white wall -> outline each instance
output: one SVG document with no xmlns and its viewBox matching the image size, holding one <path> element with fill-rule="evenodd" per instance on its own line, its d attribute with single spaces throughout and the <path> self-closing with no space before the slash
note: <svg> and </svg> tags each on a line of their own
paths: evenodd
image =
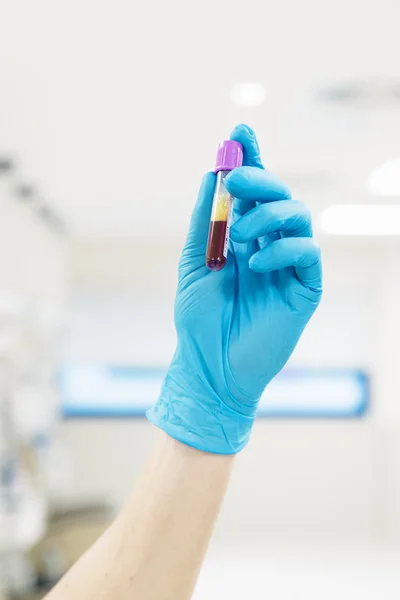
<svg viewBox="0 0 400 600">
<path fill-rule="evenodd" d="M 241 454 L 219 524 L 219 535 L 226 537 L 232 531 L 255 532 L 261 535 L 296 535 L 306 531 L 309 536 L 360 537 L 382 536 L 395 531 L 400 534 L 400 504 L 388 499 L 389 491 L 400 500 L 400 458 L 399 426 L 393 424 L 389 414 L 396 402 L 384 403 L 388 390 L 398 398 L 400 387 L 393 372 L 394 359 L 385 355 L 395 347 L 395 339 L 387 348 L 387 336 L 393 337 L 393 322 L 387 323 L 381 311 L 384 305 L 389 312 L 388 297 L 393 319 L 400 302 L 400 291 L 393 287 L 393 271 L 397 248 L 392 248 L 378 240 L 374 243 L 324 240 L 325 294 L 321 307 L 305 333 L 292 359 L 293 364 L 363 367 L 372 374 L 374 385 L 373 405 L 369 415 L 360 421 L 257 421 L 250 446 Z M 65 351 L 67 359 L 95 359 L 141 364 L 166 364 L 173 353 L 175 341 L 172 311 L 179 251 L 177 247 L 137 247 L 127 241 L 75 242 L 70 251 L 71 304 L 71 331 Z M 75 468 L 73 484 L 67 492 L 73 500 L 101 496 L 110 498 L 117 507 L 131 487 L 140 466 L 151 444 L 152 430 L 143 420 L 122 421 L 71 421 L 64 423 L 63 435 L 74 459 Z"/>
</svg>

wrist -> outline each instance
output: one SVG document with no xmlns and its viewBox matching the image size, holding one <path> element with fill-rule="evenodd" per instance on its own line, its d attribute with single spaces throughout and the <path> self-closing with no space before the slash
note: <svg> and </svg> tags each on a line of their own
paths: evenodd
<svg viewBox="0 0 400 600">
<path fill-rule="evenodd" d="M 205 463 L 210 464 L 210 461 L 214 461 L 218 459 L 221 461 L 231 461 L 234 459 L 234 455 L 224 455 L 207 452 L 181 442 L 164 431 L 158 428 L 155 441 L 154 454 L 166 460 L 173 459 L 174 463 L 184 465 L 190 463 L 192 466 L 196 464 Z"/>
</svg>

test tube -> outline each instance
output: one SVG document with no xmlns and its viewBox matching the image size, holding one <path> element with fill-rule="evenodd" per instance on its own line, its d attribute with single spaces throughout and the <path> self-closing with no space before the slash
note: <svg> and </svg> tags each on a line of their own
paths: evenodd
<svg viewBox="0 0 400 600">
<path fill-rule="evenodd" d="M 240 143 L 232 140 L 226 140 L 221 142 L 218 149 L 215 169 L 214 171 L 217 175 L 212 208 L 206 256 L 206 264 L 209 269 L 213 271 L 219 271 L 225 266 L 227 257 L 229 240 L 229 231 L 232 213 L 233 199 L 225 188 L 224 180 L 231 170 L 242 165 L 243 159 L 243 148 Z"/>
</svg>

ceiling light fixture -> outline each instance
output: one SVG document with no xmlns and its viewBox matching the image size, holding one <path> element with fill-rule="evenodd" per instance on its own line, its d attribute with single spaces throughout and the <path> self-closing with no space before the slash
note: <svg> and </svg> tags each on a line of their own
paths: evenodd
<svg viewBox="0 0 400 600">
<path fill-rule="evenodd" d="M 232 88 L 230 94 L 231 101 L 239 106 L 246 107 L 254 107 L 260 105 L 264 102 L 266 95 L 266 91 L 263 85 L 258 82 L 237 82 Z"/>
<path fill-rule="evenodd" d="M 387 161 L 373 170 L 369 176 L 366 183 L 368 191 L 373 195 L 380 196 L 396 196 L 400 198 L 400 158 L 396 158 Z"/>
<path fill-rule="evenodd" d="M 318 220 L 318 224 L 321 230 L 326 234 L 342 236 L 395 236 L 400 235 L 400 205 L 392 204 L 381 205 L 377 204 L 337 204 L 329 207 L 322 211 Z"/>
</svg>

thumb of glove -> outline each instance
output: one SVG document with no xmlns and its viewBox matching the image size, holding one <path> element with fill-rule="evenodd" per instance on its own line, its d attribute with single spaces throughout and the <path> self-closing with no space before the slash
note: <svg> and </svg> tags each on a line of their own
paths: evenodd
<svg viewBox="0 0 400 600">
<path fill-rule="evenodd" d="M 209 172 L 204 176 L 191 220 L 188 234 L 181 258 L 180 269 L 186 272 L 190 272 L 205 265 L 205 256 L 207 245 L 209 227 L 216 177 L 213 172 Z"/>
</svg>

